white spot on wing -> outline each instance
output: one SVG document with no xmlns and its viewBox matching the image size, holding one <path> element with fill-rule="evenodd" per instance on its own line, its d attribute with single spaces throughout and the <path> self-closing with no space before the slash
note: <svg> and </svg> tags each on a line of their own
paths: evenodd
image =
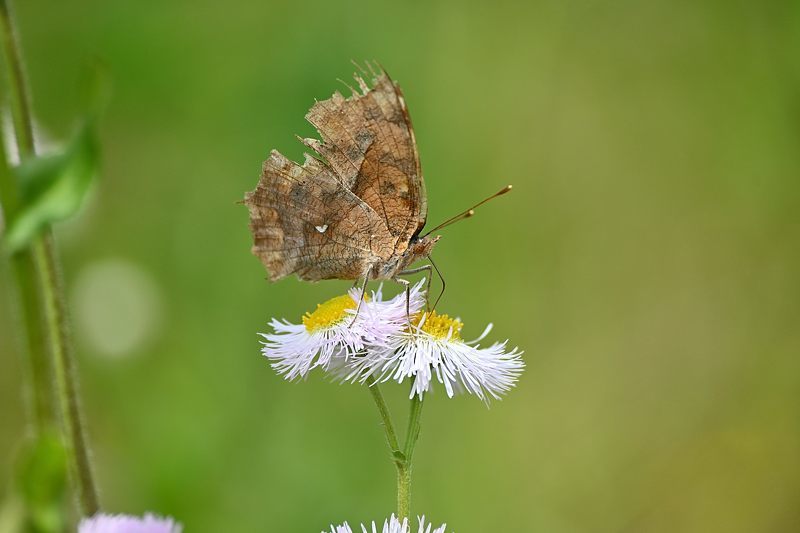
<svg viewBox="0 0 800 533">
<path fill-rule="evenodd" d="M 325 224 L 321 226 L 315 226 L 315 228 L 318 232 L 323 233 L 328 229 L 328 225 L 326 224 Z"/>
</svg>

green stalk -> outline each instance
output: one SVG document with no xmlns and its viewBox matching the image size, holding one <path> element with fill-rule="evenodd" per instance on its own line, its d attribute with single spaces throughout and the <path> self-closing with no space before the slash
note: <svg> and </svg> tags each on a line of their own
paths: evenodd
<svg viewBox="0 0 800 533">
<path fill-rule="evenodd" d="M 30 246 L 33 280 L 37 287 L 55 376 L 57 397 L 73 480 L 81 514 L 88 516 L 95 514 L 99 508 L 81 416 L 75 372 L 74 355 L 68 332 L 68 319 L 58 261 L 50 228 L 46 228 L 41 235 L 35 238 Z M 0 25 L 3 31 L 3 46 L 7 67 L 16 140 L 21 159 L 36 156 L 34 141 L 31 110 L 18 41 L 7 0 L 0 0 Z"/>
<path fill-rule="evenodd" d="M 421 417 L 423 400 L 414 395 L 411 400 L 408 426 L 405 445 L 403 455 L 405 459 L 402 468 L 398 467 L 398 517 L 400 520 L 410 516 L 411 487 L 413 460 L 413 454 L 421 429 Z"/>
<path fill-rule="evenodd" d="M 15 134 L 20 154 L 20 160 L 27 156 L 34 155 L 35 151 L 33 129 L 33 122 L 31 116 L 31 107 L 23 68 L 18 40 L 8 0 L 0 0 L 0 23 L 2 27 L 3 46 L 8 72 L 9 89 Z"/>
<path fill-rule="evenodd" d="M 38 281 L 42 290 L 45 315 L 56 380 L 57 395 L 76 493 L 81 513 L 85 516 L 92 516 L 99 510 L 99 506 L 82 419 L 77 380 L 75 359 L 70 337 L 64 291 L 51 232 L 47 231 L 44 236 L 39 238 L 33 243 L 34 257 Z"/>
<path fill-rule="evenodd" d="M 11 258 L 12 269 L 18 285 L 21 312 L 25 334 L 23 352 L 27 354 L 29 370 L 28 396 L 32 401 L 31 407 L 34 434 L 38 435 L 55 425 L 54 407 L 55 403 L 52 396 L 50 363 L 45 342 L 45 333 L 40 311 L 40 296 L 36 286 L 33 256 L 30 250 L 26 249 L 14 254 Z M 0 199 L 7 222 L 17 213 L 19 206 L 19 188 L 10 169 L 4 143 L 0 149 Z M 3 24 L 4 49 L 8 49 L 8 41 L 13 38 L 6 23 L 8 17 L 7 4 L 3 0 L 0 4 L 0 18 Z M 0 141 L 5 137 L 0 131 Z"/>
<path fill-rule="evenodd" d="M 403 518 L 408 517 L 410 512 L 410 500 L 411 478 L 411 469 L 410 465 L 403 465 L 397 467 L 397 511 L 398 519 L 402 522 Z"/>
<path fill-rule="evenodd" d="M 397 484 L 397 515 L 401 519 L 409 515 L 410 499 L 411 465 L 409 451 L 413 452 L 413 444 L 417 437 L 410 438 L 411 434 L 419 435 L 419 409 L 414 407 L 422 403 L 412 401 L 412 409 L 410 418 L 409 431 L 407 435 L 405 451 L 401 451 L 389 410 L 380 390 L 377 381 L 371 376 L 368 381 L 368 387 L 378 409 L 384 429 L 387 442 L 392 454 L 392 458 L 396 468 Z"/>
<path fill-rule="evenodd" d="M 368 387 L 378 409 L 385 432 L 387 443 L 392 453 L 392 457 L 396 468 L 397 480 L 397 515 L 400 520 L 410 516 L 412 460 L 413 454 L 421 430 L 421 416 L 423 401 L 416 396 L 411 399 L 409 421 L 405 445 L 401 452 L 389 410 L 375 379 L 371 376 L 368 381 Z"/>
<path fill-rule="evenodd" d="M 400 451 L 399 444 L 389 410 L 380 390 L 378 383 L 373 377 L 369 377 L 368 388 L 377 407 L 385 433 L 387 442 L 396 462 L 398 458 L 397 455 Z"/>
<path fill-rule="evenodd" d="M 412 459 L 414 450 L 421 430 L 421 416 L 423 404 L 423 400 L 416 395 L 411 400 L 409 420 L 404 453 L 407 461 L 408 461 L 410 465 Z"/>
<path fill-rule="evenodd" d="M 27 357 L 28 375 L 26 397 L 30 399 L 30 418 L 34 435 L 39 435 L 55 425 L 54 409 L 55 403 L 52 397 L 51 374 L 40 310 L 40 297 L 36 286 L 33 258 L 30 250 L 25 249 L 13 255 L 10 259 L 12 270 L 17 283 L 24 336 L 22 350 Z M 3 132 L 0 130 L 0 202 L 7 222 L 16 214 L 19 205 L 18 188 L 8 163 Z"/>
<path fill-rule="evenodd" d="M 377 381 L 371 376 L 368 381 L 368 387 L 381 417 L 382 425 L 384 429 L 387 443 L 391 452 L 393 462 L 396 468 L 397 482 L 397 498 L 398 514 L 405 510 L 406 514 L 408 510 L 409 494 L 409 485 L 408 472 L 405 455 L 400 451 L 400 447 L 388 407 L 384 400 Z"/>
</svg>

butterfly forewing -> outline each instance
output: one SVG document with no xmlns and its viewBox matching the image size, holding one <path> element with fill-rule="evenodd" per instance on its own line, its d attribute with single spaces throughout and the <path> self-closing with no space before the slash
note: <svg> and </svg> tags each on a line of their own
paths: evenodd
<svg viewBox="0 0 800 533">
<path fill-rule="evenodd" d="M 246 196 L 245 203 L 250 211 L 250 225 L 254 238 L 253 251 L 267 268 L 273 281 L 293 273 L 306 280 L 335 279 L 354 279 L 371 275 L 390 276 L 393 269 L 382 270 L 376 265 L 393 265 L 425 223 L 426 198 L 413 131 L 400 88 L 381 70 L 377 70 L 371 89 L 361 77 L 355 76 L 360 89 L 347 98 L 337 92 L 329 99 L 315 103 L 305 118 L 319 131 L 321 139 L 301 139 L 321 157 L 308 156 L 301 167 L 274 150 L 264 165 L 257 189 Z"/>
<path fill-rule="evenodd" d="M 424 187 L 413 130 L 402 94 L 394 82 L 382 70 L 377 73 L 371 89 L 361 77 L 355 76 L 361 92 L 354 91 L 348 99 L 336 92 L 332 98 L 316 103 L 305 117 L 320 132 L 322 144 L 309 139 L 303 141 L 326 159 L 345 185 L 373 209 L 383 220 L 389 232 L 396 238 L 394 252 L 398 253 L 404 251 L 411 237 L 425 224 L 426 204 Z"/>
</svg>

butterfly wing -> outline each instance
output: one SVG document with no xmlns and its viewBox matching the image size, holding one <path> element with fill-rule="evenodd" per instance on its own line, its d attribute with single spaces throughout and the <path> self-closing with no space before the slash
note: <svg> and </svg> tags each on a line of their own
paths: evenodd
<svg viewBox="0 0 800 533">
<path fill-rule="evenodd" d="M 320 133 L 322 140 L 302 139 L 304 143 L 324 157 L 343 184 L 377 213 L 394 239 L 392 254 L 402 253 L 407 247 L 411 237 L 419 233 L 425 223 L 427 212 L 427 202 L 414 133 L 401 90 L 382 69 L 376 69 L 371 87 L 359 76 L 354 76 L 361 92 L 354 90 L 352 96 L 345 98 L 337 92 L 330 99 L 317 102 L 305 117 Z"/>
<path fill-rule="evenodd" d="M 245 201 L 250 213 L 250 228 L 254 238 L 253 252 L 269 271 L 270 280 L 275 281 L 292 273 L 305 280 L 338 279 L 355 279 L 363 276 L 367 269 L 380 258 L 379 250 L 392 246 L 393 237 L 386 229 L 381 217 L 342 184 L 327 165 L 307 155 L 305 163 L 301 167 L 274 150 L 263 165 L 262 174 L 256 189 L 246 194 Z"/>
</svg>

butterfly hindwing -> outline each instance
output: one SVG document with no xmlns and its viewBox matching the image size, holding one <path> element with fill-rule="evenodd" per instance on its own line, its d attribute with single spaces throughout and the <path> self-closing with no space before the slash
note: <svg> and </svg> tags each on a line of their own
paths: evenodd
<svg viewBox="0 0 800 533">
<path fill-rule="evenodd" d="M 250 212 L 250 227 L 254 237 L 253 253 L 260 258 L 269 272 L 270 280 L 274 281 L 293 273 L 305 280 L 336 279 L 355 279 L 364 275 L 365 271 L 380 257 L 376 252 L 391 245 L 392 237 L 386 230 L 382 219 L 366 204 L 342 185 L 340 181 L 325 164 L 309 156 L 301 167 L 274 150 L 263 166 L 261 178 L 256 189 L 246 195 L 245 202 Z"/>
</svg>

